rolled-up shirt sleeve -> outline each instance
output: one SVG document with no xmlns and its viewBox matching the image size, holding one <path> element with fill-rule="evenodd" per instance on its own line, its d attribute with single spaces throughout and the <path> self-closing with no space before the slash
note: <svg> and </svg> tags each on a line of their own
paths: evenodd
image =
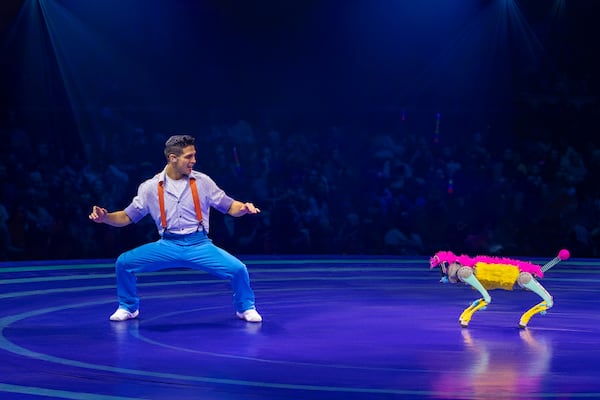
<svg viewBox="0 0 600 400">
<path fill-rule="evenodd" d="M 206 196 L 207 206 L 211 206 L 217 210 L 222 213 L 227 213 L 232 204 L 234 199 L 226 194 L 211 178 L 203 174 L 201 182 L 204 195 Z"/>
<path fill-rule="evenodd" d="M 129 216 L 133 223 L 137 223 L 145 216 L 149 213 L 149 207 L 147 199 L 148 198 L 151 182 L 152 181 L 147 181 L 139 185 L 137 195 L 133 198 L 131 203 L 124 209 L 125 213 Z"/>
</svg>

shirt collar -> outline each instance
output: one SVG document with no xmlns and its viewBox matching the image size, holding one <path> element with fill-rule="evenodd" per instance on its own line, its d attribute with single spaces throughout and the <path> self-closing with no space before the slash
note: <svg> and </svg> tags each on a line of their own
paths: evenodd
<svg viewBox="0 0 600 400">
<path fill-rule="evenodd" d="M 157 174 L 159 184 L 160 183 L 164 183 L 166 180 L 166 165 L 163 170 Z M 189 180 L 190 178 L 197 179 L 197 177 L 193 175 L 195 175 L 196 171 L 192 170 L 192 173 L 185 177 Z"/>
</svg>

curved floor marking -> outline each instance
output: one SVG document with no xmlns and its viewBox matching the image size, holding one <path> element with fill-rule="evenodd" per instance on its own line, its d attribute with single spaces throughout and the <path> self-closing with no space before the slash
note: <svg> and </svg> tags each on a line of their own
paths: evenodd
<svg viewBox="0 0 600 400">
<path fill-rule="evenodd" d="M 92 400 L 144 400 L 140 398 L 103 395 L 93 393 L 68 391 L 63 390 L 49 389 L 29 386 L 15 385 L 0 383 L 0 392 L 31 395 L 43 397 L 47 398 L 47 397 L 67 399 L 73 399 L 77 400 L 81 399 Z"/>
<path fill-rule="evenodd" d="M 328 386 L 266 382 L 201 376 L 186 375 L 164 372 L 159 372 L 117 367 L 86 362 L 54 356 L 30 350 L 8 340 L 4 335 L 4 330 L 14 323 L 34 316 L 56 312 L 74 308 L 84 308 L 113 302 L 114 300 L 99 301 L 45 308 L 0 318 L 0 348 L 21 356 L 53 363 L 63 365 L 93 370 L 151 378 L 169 380 L 173 379 L 193 382 L 256 387 L 312 391 L 358 393 L 382 394 L 419 395 L 432 395 L 432 391 L 422 390 L 408 390 L 377 388 L 370 388 L 335 386 Z M 209 293 L 179 294 L 152 296 L 147 296 L 148 299 L 180 297 L 211 296 L 218 292 Z M 281 289 L 266 289 L 270 292 L 292 291 L 295 289 L 283 288 Z M 330 290 L 326 288 L 304 288 L 308 290 Z"/>
</svg>

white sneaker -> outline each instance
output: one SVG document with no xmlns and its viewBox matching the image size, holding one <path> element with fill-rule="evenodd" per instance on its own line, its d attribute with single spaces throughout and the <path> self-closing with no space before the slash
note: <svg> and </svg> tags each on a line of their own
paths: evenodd
<svg viewBox="0 0 600 400">
<path fill-rule="evenodd" d="M 118 308 L 110 317 L 109 319 L 112 321 L 125 321 L 131 319 L 137 318 L 139 314 L 139 309 L 132 313 L 122 308 Z"/>
<path fill-rule="evenodd" d="M 248 322 L 262 322 L 262 318 L 260 314 L 254 309 L 248 309 L 242 313 L 238 312 L 236 312 L 237 317 Z"/>
</svg>

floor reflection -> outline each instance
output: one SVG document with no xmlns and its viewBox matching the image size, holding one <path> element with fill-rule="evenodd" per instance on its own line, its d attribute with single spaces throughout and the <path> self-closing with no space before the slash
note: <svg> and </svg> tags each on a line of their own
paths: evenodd
<svg viewBox="0 0 600 400">
<path fill-rule="evenodd" d="M 552 347 L 551 342 L 541 335 L 537 335 L 528 330 L 521 330 L 508 336 L 503 334 L 490 337 L 462 328 L 463 348 L 464 355 L 453 358 L 455 365 L 448 365 L 448 372 L 443 374 L 437 382 L 433 391 L 438 394 L 437 398 L 446 398 L 450 396 L 456 398 L 463 396 L 476 399 L 487 399 L 500 397 L 521 398 L 543 391 L 542 385 L 545 377 L 549 370 L 552 357 Z"/>
</svg>

